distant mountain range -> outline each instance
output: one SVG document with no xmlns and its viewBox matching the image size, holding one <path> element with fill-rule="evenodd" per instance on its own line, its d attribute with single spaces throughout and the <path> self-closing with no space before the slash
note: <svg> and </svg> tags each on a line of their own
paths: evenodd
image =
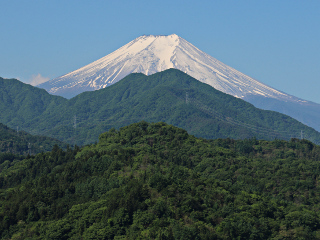
<svg viewBox="0 0 320 240">
<path fill-rule="evenodd" d="M 281 112 L 295 118 L 303 123 L 320 131 L 320 104 L 318 104 L 301 99 L 277 90 L 262 83 L 232 68 L 203 52 L 184 39 L 174 34 L 168 36 L 158 35 L 145 35 L 137 38 L 110 54 L 92 63 L 72 72 L 39 85 L 38 87 L 46 89 L 49 93 L 62 96 L 67 98 L 71 98 L 83 92 L 97 90 L 112 85 L 131 73 L 142 73 L 146 75 L 150 75 L 171 68 L 179 69 L 198 80 L 208 84 L 218 90 L 249 102 L 259 108 Z"/>
<path fill-rule="evenodd" d="M 300 138 L 301 134 L 307 139 L 320 145 L 320 133 L 288 116 L 276 112 L 261 110 L 242 100 L 221 92 L 203 83 L 176 69 L 170 69 L 165 71 L 148 76 L 140 73 L 131 74 L 115 84 L 101 90 L 82 93 L 69 100 L 49 94 L 44 90 L 22 83 L 17 80 L 0 79 L 0 98 L 4 100 L 0 102 L 0 111 L 5 114 L 0 115 L 0 121 L 13 128 L 17 126 L 33 134 L 43 134 L 73 144 L 83 145 L 97 141 L 99 134 L 113 128 L 119 128 L 126 125 L 143 120 L 150 122 L 157 122 L 162 121 L 185 129 L 191 134 L 196 136 L 210 139 L 219 138 L 233 138 L 237 139 L 255 137 L 259 139 L 281 139 Z"/>
</svg>

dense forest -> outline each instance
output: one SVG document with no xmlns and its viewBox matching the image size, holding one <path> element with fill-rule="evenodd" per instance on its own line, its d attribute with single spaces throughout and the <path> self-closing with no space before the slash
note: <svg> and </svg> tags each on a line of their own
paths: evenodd
<svg viewBox="0 0 320 240">
<path fill-rule="evenodd" d="M 117 130 L 112 129 L 100 135 L 99 142 L 95 144 L 63 150 L 56 145 L 51 152 L 42 153 L 22 159 L 6 160 L 12 163 L 10 167 L 0 167 L 0 227 L 1 239 L 187 239 L 320 239 L 320 219 L 319 213 L 320 193 L 319 189 L 320 161 L 320 147 L 307 140 L 292 139 L 288 141 L 281 140 L 267 141 L 253 138 L 244 140 L 221 139 L 209 140 L 194 137 L 182 129 L 163 123 L 138 122 Z"/>
<path fill-rule="evenodd" d="M 34 136 L 23 131 L 19 131 L 19 129 L 15 130 L 11 129 L 4 125 L 0 123 L 0 159 L 2 159 L 1 155 L 2 156 L 17 155 L 31 155 L 43 152 L 51 151 L 54 145 L 58 145 L 60 147 L 64 149 L 67 147 L 67 144 L 52 138 L 44 136 Z"/>
<path fill-rule="evenodd" d="M 194 136 L 210 139 L 225 138 L 239 139 L 252 138 L 271 140 L 276 139 L 290 140 L 292 138 L 299 138 L 302 131 L 305 138 L 320 145 L 320 133 L 290 117 L 276 112 L 261 110 L 242 100 L 221 92 L 208 85 L 201 82 L 176 69 L 170 69 L 148 76 L 141 74 L 131 74 L 115 84 L 104 89 L 83 93 L 69 100 L 48 94 L 45 90 L 36 88 L 12 79 L 0 79 L 0 105 L 0 121 L 13 129 L 17 126 L 34 135 L 46 135 L 74 145 L 82 145 L 94 143 L 101 133 L 113 128 L 119 129 L 121 127 L 144 120 L 150 122 L 165 122 L 184 129 Z"/>
</svg>

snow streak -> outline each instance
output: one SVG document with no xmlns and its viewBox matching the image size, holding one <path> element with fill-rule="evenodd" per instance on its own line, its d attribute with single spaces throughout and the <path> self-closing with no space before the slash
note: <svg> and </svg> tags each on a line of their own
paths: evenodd
<svg viewBox="0 0 320 240">
<path fill-rule="evenodd" d="M 206 83 L 223 92 L 239 98 L 243 98 L 250 95 L 259 95 L 284 101 L 301 102 L 302 100 L 274 89 L 228 66 L 200 50 L 187 41 L 175 34 L 166 36 L 162 35 L 144 35 L 135 39 L 117 50 L 98 60 L 79 69 L 57 78 L 51 80 L 37 86 L 47 90 L 49 93 L 66 97 L 72 97 L 84 91 L 91 91 L 104 88 L 117 82 L 131 73 L 142 73 L 146 75 L 150 75 L 171 68 L 178 69 L 200 81 Z"/>
</svg>

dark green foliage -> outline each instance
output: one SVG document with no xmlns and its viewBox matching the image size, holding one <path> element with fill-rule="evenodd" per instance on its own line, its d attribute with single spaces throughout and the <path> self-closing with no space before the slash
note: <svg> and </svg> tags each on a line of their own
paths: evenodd
<svg viewBox="0 0 320 240">
<path fill-rule="evenodd" d="M 64 151 L 56 146 L 51 152 L 38 154 L 18 162 L 0 173 L 0 231 L 2 239 L 320 239 L 319 203 L 320 147 L 306 140 L 293 139 L 289 141 L 279 140 L 272 141 L 219 139 L 215 140 L 200 139 L 188 134 L 185 130 L 163 123 L 153 123 L 140 122 L 117 130 L 113 129 L 100 135 L 99 144 Z"/>
<path fill-rule="evenodd" d="M 0 117 L 0 121 L 14 128 L 18 125 L 23 129 L 33 134 L 40 134 L 56 138 L 73 145 L 83 145 L 95 142 L 100 134 L 112 128 L 118 129 L 129 124 L 143 120 L 150 122 L 157 122 L 162 121 L 186 129 L 190 134 L 207 139 L 228 138 L 238 139 L 253 138 L 271 140 L 275 138 L 289 140 L 293 137 L 299 137 L 302 129 L 306 138 L 315 143 L 320 144 L 320 133 L 285 115 L 275 112 L 261 110 L 244 101 L 216 90 L 210 86 L 200 82 L 180 71 L 175 69 L 170 69 L 165 71 L 148 76 L 141 74 L 131 74 L 112 86 L 96 91 L 83 93 L 69 100 L 47 94 L 44 90 L 37 89 L 14 80 L 8 80 L 0 79 L 0 83 L 2 87 L 0 92 L 5 100 L 0 103 L 0 110 L 4 113 Z"/>
<path fill-rule="evenodd" d="M 43 136 L 33 136 L 23 131 L 19 131 L 19 132 L 9 128 L 4 125 L 0 123 L 0 164 L 2 164 L 5 160 L 9 160 L 13 157 L 9 157 L 14 154 L 17 155 L 24 155 L 31 154 L 31 155 L 42 152 L 51 151 L 51 150 L 55 144 L 65 149 L 67 146 L 67 144 L 52 138 Z"/>
</svg>

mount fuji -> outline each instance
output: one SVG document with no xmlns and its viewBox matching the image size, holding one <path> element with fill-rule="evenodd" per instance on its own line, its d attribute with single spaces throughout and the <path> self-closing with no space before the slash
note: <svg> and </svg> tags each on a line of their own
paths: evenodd
<svg viewBox="0 0 320 240">
<path fill-rule="evenodd" d="M 245 100 L 262 109 L 273 110 L 286 114 L 320 131 L 320 105 L 315 103 L 304 100 L 285 93 L 268 86 L 228 66 L 202 51 L 184 39 L 174 34 L 170 35 L 144 35 L 137 38 L 117 50 L 98 60 L 79 69 L 41 84 L 36 87 L 45 88 L 49 93 L 62 96 L 67 98 L 71 98 L 83 92 L 97 90 L 111 85 L 119 81 L 131 73 L 141 73 L 149 75 L 172 68 L 178 69 L 184 72 L 198 80 L 207 84 L 223 92 Z"/>
</svg>

